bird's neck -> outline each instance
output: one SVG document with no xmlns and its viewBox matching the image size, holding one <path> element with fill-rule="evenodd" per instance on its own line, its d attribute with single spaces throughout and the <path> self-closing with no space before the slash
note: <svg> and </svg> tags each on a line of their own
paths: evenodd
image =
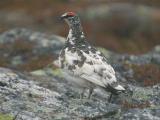
<svg viewBox="0 0 160 120">
<path fill-rule="evenodd" d="M 71 31 L 73 35 L 77 36 L 81 34 L 82 34 L 83 30 L 82 31 L 82 27 L 80 23 L 76 24 L 73 24 L 68 27 L 70 27 L 70 31 Z"/>
<path fill-rule="evenodd" d="M 74 26 L 70 26 L 69 34 L 68 35 L 67 42 L 73 45 L 75 45 L 84 41 L 85 39 L 85 38 L 81 25 L 72 25 Z"/>
</svg>

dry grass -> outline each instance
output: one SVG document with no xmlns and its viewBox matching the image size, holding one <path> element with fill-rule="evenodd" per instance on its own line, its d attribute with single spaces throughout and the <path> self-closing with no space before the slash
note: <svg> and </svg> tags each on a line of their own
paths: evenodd
<svg viewBox="0 0 160 120">
<path fill-rule="evenodd" d="M 132 69 L 134 70 L 134 76 L 135 80 L 141 84 L 141 85 L 146 86 L 152 86 L 157 84 L 160 83 L 160 67 L 154 64 L 148 64 L 144 65 L 132 65 Z"/>
<path fill-rule="evenodd" d="M 130 109 L 137 108 L 143 109 L 151 106 L 150 102 L 148 101 L 142 102 L 144 103 L 139 104 L 127 103 L 129 102 L 125 101 L 122 103 L 122 107 L 126 109 Z"/>
<path fill-rule="evenodd" d="M 18 39 L 16 40 L 14 41 L 16 42 L 10 43 L 0 44 L 0 49 L 2 53 L 1 53 L 2 55 L 0 56 L 2 56 L 0 60 L 0 66 L 5 67 L 12 67 L 11 62 L 13 57 L 16 56 L 21 56 L 23 58 L 24 64 L 17 65 L 16 68 L 17 69 L 21 70 L 30 71 L 37 69 L 43 68 L 44 67 L 53 61 L 54 57 L 53 55 L 49 54 L 39 55 L 35 55 L 35 53 L 33 53 L 33 51 L 35 43 L 25 40 L 19 39 Z M 6 57 L 5 54 L 8 54 Z"/>
<path fill-rule="evenodd" d="M 54 58 L 54 56 L 52 55 L 39 55 L 41 56 L 33 57 L 24 64 L 22 65 L 17 66 L 17 68 L 23 70 L 27 71 L 31 71 L 44 68 L 45 67 L 49 64 L 53 62 Z"/>
</svg>

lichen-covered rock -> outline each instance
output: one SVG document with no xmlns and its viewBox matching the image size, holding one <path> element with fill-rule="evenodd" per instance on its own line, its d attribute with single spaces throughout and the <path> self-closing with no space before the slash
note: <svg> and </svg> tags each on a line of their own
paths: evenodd
<svg viewBox="0 0 160 120">
<path fill-rule="evenodd" d="M 37 32 L 35 32 L 31 30 L 19 28 L 15 28 L 17 29 L 13 29 L 0 34 L 0 50 L 1 48 L 0 55 L 1 57 L 0 62 L 0 66 L 6 67 L 10 66 L 8 67 L 16 68 L 16 69 L 29 71 L 42 68 L 53 61 L 59 52 L 63 45 L 65 40 L 64 38 L 56 35 L 48 35 L 43 33 Z"/>
<path fill-rule="evenodd" d="M 69 87 L 68 83 L 65 82 L 65 81 L 52 78 L 52 79 L 46 76 L 44 77 L 27 76 L 24 74 L 19 73 L 8 69 L 2 68 L 0 68 L 0 97 L 1 95 L 0 102 L 0 113 L 5 114 L 9 114 L 18 120 L 22 119 L 25 120 L 41 120 L 48 119 L 46 120 L 59 119 L 78 119 L 93 118 L 102 116 L 106 114 L 110 117 L 118 113 L 120 108 L 120 106 L 115 104 L 108 104 L 106 99 L 104 97 L 103 99 L 83 100 L 77 99 L 77 92 L 76 92 L 70 88 Z"/>
<path fill-rule="evenodd" d="M 60 101 L 58 101 L 56 97 L 58 97 L 61 95 L 55 91 L 51 91 L 48 89 L 41 87 L 37 85 L 32 81 L 27 80 L 23 79 L 23 77 L 12 71 L 7 69 L 1 68 L 0 69 L 0 91 L 1 101 L 0 100 L 1 105 L 0 112 L 3 113 L 9 113 L 15 116 L 18 115 L 17 118 L 17 119 L 21 119 L 19 118 L 26 120 L 32 119 L 36 119 L 41 118 L 36 114 L 42 115 L 41 112 L 45 112 L 44 113 L 51 111 L 47 106 L 52 105 L 52 101 L 54 101 L 54 105 L 58 105 L 61 104 Z"/>
<path fill-rule="evenodd" d="M 159 108 L 157 109 L 147 109 L 143 110 L 137 109 L 132 109 L 125 113 L 120 119 L 121 120 L 140 120 L 138 119 L 142 120 L 140 119 L 147 120 L 159 120 L 160 118 L 159 114 L 160 112 Z"/>
</svg>

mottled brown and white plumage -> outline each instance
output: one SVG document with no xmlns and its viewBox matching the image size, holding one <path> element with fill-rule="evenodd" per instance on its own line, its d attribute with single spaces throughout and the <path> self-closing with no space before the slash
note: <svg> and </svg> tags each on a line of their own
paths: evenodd
<svg viewBox="0 0 160 120">
<path fill-rule="evenodd" d="M 68 13 L 64 13 L 61 17 L 66 21 L 70 28 L 66 43 L 60 53 L 59 58 L 60 67 L 63 69 L 65 77 L 73 84 L 80 88 L 84 89 L 88 89 L 90 90 L 89 97 L 95 87 L 99 87 L 104 89 L 112 93 L 113 94 L 117 94 L 122 91 L 126 91 L 125 90 L 122 86 L 118 84 L 115 74 L 115 72 L 111 65 L 109 65 L 106 59 L 102 53 L 88 43 L 82 29 L 79 17 L 74 13 L 72 12 L 66 12 Z"/>
</svg>

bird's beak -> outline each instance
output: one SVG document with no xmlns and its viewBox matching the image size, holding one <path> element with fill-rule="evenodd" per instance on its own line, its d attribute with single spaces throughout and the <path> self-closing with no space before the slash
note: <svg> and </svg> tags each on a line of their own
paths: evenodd
<svg viewBox="0 0 160 120">
<path fill-rule="evenodd" d="M 63 20 L 68 17 L 64 14 L 59 18 L 62 20 Z"/>
</svg>

